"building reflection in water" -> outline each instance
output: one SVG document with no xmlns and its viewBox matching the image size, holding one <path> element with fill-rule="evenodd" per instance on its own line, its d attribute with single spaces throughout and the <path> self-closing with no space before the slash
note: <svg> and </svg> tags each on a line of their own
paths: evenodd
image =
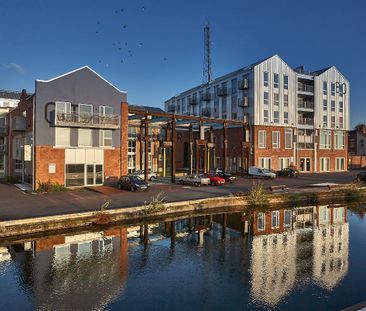
<svg viewBox="0 0 366 311">
<path fill-rule="evenodd" d="M 252 277 L 251 288 L 251 296 L 254 301 L 272 307 L 280 302 L 298 285 L 311 279 L 322 288 L 332 290 L 344 278 L 348 270 L 348 255 L 349 229 L 347 221 L 347 210 L 345 206 L 323 206 L 303 207 L 292 209 L 283 209 L 261 212 L 256 210 L 252 215 L 252 233 L 253 237 L 251 257 L 251 273 Z"/>
</svg>

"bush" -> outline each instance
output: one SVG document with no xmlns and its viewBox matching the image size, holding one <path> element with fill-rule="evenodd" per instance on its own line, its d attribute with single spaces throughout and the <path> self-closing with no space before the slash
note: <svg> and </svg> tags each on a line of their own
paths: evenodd
<svg viewBox="0 0 366 311">
<path fill-rule="evenodd" d="M 165 202 L 166 196 L 164 196 L 164 192 L 160 192 L 155 196 L 153 196 L 150 202 L 146 201 L 145 200 L 144 205 L 145 209 L 143 210 L 143 214 L 146 215 L 152 214 L 164 211 L 166 209 L 164 204 Z"/>
<path fill-rule="evenodd" d="M 14 176 L 8 175 L 9 176 L 5 176 L 4 180 L 6 183 L 10 183 L 14 184 L 19 182 L 19 179 L 18 178 Z"/>
<path fill-rule="evenodd" d="M 264 189 L 261 182 L 254 182 L 252 187 L 249 192 L 247 197 L 248 201 L 249 204 L 253 206 L 262 206 L 268 204 L 268 197 L 267 193 Z"/>
<path fill-rule="evenodd" d="M 38 180 L 38 185 L 37 192 L 41 192 L 39 193 L 46 192 L 57 192 L 66 191 L 67 189 L 65 186 L 56 182 L 53 182 L 49 180 L 46 182 L 39 182 Z"/>
</svg>

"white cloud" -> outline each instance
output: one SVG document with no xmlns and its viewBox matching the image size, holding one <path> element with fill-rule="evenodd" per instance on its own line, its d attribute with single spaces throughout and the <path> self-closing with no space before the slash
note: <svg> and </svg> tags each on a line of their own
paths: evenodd
<svg viewBox="0 0 366 311">
<path fill-rule="evenodd" d="M 4 68 L 12 70 L 20 74 L 24 74 L 25 73 L 25 69 L 20 65 L 19 64 L 10 62 L 11 63 L 3 64 L 3 66 Z"/>
</svg>

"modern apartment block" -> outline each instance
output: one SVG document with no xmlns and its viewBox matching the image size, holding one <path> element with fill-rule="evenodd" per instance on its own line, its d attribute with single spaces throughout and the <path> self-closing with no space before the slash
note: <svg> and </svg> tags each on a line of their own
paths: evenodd
<svg viewBox="0 0 366 311">
<path fill-rule="evenodd" d="M 290 166 L 296 166 L 301 172 L 319 172 L 342 171 L 347 170 L 347 132 L 349 128 L 349 103 L 350 89 L 348 81 L 334 66 L 311 72 L 305 72 L 303 67 L 292 68 L 277 55 L 268 58 L 218 78 L 205 85 L 201 85 L 178 94 L 165 102 L 165 110 L 170 113 L 236 120 L 240 120 L 247 123 L 250 127 L 250 165 L 273 169 L 279 169 Z"/>
<path fill-rule="evenodd" d="M 23 91 L 17 107 L 10 112 L 10 124 L 8 136 L 9 142 L 9 175 L 16 176 L 24 182 L 31 183 L 36 190 L 38 183 L 50 181 L 69 186 L 101 185 L 108 176 L 118 176 L 127 173 L 128 109 L 126 92 L 122 92 L 87 66 L 46 81 L 42 80 L 35 80 L 35 93 L 30 95 Z"/>
</svg>

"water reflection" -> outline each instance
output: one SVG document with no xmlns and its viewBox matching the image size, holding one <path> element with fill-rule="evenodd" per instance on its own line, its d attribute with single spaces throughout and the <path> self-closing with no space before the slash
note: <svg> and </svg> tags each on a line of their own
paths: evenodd
<svg viewBox="0 0 366 311">
<path fill-rule="evenodd" d="M 133 284 L 137 279 L 142 283 L 150 280 L 139 280 L 141 275 L 146 276 L 146 268 L 152 270 L 162 282 L 168 282 L 172 275 L 165 276 L 165 267 L 170 267 L 174 276 L 187 272 L 184 264 L 198 266 L 193 269 L 197 274 L 202 268 L 204 280 L 198 278 L 190 286 L 195 287 L 198 282 L 204 289 L 204 295 L 210 298 L 210 290 L 215 295 L 220 295 L 222 283 L 216 283 L 218 277 L 223 275 L 235 285 L 235 290 L 247 297 L 246 303 L 252 306 L 275 307 L 288 298 L 295 289 L 305 284 L 314 284 L 327 291 L 333 291 L 348 273 L 349 237 L 349 225 L 347 221 L 347 207 L 338 205 L 325 205 L 303 207 L 291 209 L 259 210 L 228 214 L 214 214 L 184 218 L 173 218 L 162 222 L 138 224 L 97 231 L 74 234 L 65 234 L 26 241 L 0 248 L 0 261 L 11 262 L 15 269 L 6 270 L 6 265 L 0 263 L 0 287 L 5 282 L 1 276 L 15 272 L 19 287 L 18 294 L 22 292 L 31 298 L 33 307 L 39 309 L 66 310 L 97 310 L 112 305 L 116 301 L 129 301 L 129 296 L 136 304 L 136 293 L 125 292 L 127 287 L 135 288 Z M 187 288 L 176 288 L 175 295 L 185 295 Z M 158 246 L 164 247 L 164 252 L 153 250 Z M 187 282 L 182 274 L 178 282 Z M 242 276 L 240 281 L 235 280 L 237 275 Z M 146 300 L 150 291 L 147 287 Z M 2 265 L 5 270 L 1 273 Z"/>
</svg>

